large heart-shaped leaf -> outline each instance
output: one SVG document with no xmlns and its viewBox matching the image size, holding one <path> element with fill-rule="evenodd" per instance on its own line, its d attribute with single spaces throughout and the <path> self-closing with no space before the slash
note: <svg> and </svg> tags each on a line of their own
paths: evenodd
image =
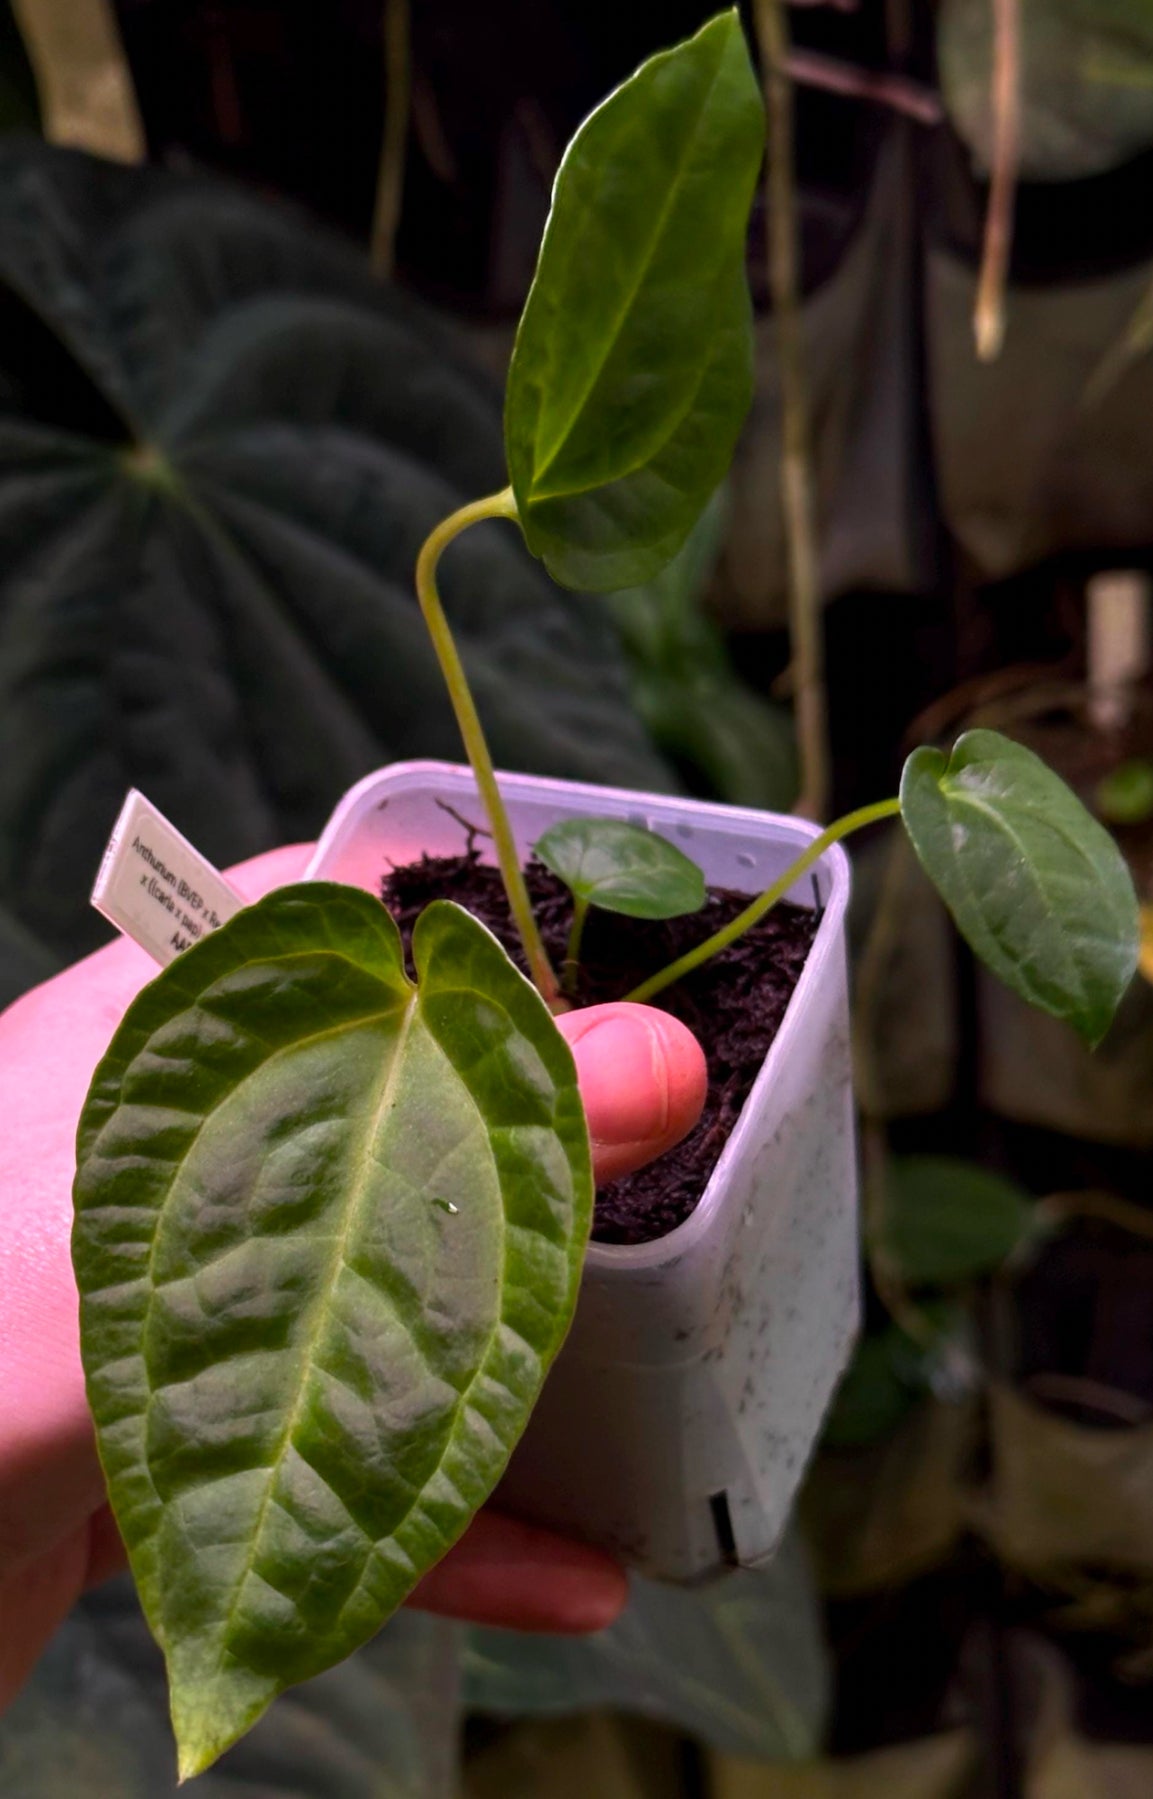
<svg viewBox="0 0 1153 1799">
<path fill-rule="evenodd" d="M 600 817 L 575 817 L 551 827 L 534 845 L 534 852 L 569 888 L 577 902 L 636 918 L 655 920 L 677 917 L 700 910 L 706 899 L 705 879 L 700 867 L 660 834 L 622 820 Z"/>
<path fill-rule="evenodd" d="M 919 748 L 907 760 L 901 782 L 901 813 L 919 858 L 945 900 L 962 934 L 998 977 L 1030 1003 L 1072 1023 L 1091 1044 L 1102 1038 L 1136 968 L 1138 949 L 1137 902 L 1128 868 L 1114 841 L 1058 776 L 1030 751 L 993 731 L 974 730 L 960 737 L 948 759 L 935 748 Z"/>
<path fill-rule="evenodd" d="M 90 881 L 126 789 L 140 786 L 218 866 L 318 830 L 345 788 L 369 771 L 400 757 L 460 758 L 460 737 L 413 591 L 413 568 L 423 537 L 457 505 L 506 481 L 499 396 L 461 359 L 431 318 L 374 279 L 356 252 L 285 210 L 203 178 L 109 165 L 28 141 L 0 142 L 0 902 L 52 950 L 69 958 L 102 941 L 107 929 L 87 904 Z M 649 789 L 670 784 L 628 704 L 620 655 L 600 610 L 557 590 L 507 525 L 472 530 L 444 559 L 443 597 L 500 766 Z"/>
<path fill-rule="evenodd" d="M 565 152 L 533 284 L 518 330 L 506 393 L 505 434 L 509 472 L 526 541 L 558 580 L 602 592 L 647 580 L 675 553 L 726 470 L 752 394 L 751 308 L 745 275 L 745 241 L 749 209 L 763 150 L 763 108 L 737 13 L 720 13 L 687 42 L 651 58 L 589 117 Z"/>
<path fill-rule="evenodd" d="M 182 1771 L 201 1770 L 256 1719 L 280 1690 L 333 1664 L 371 1636 L 487 1497 L 524 1425 L 574 1307 L 592 1194 L 587 1137 L 571 1057 L 545 1007 L 481 924 L 447 901 L 429 906 L 413 934 L 418 985 L 407 979 L 398 929 L 375 898 L 347 888 L 314 884 L 280 890 L 177 959 L 133 1004 L 97 1073 L 80 1125 L 74 1244 L 88 1390 L 110 1493 L 148 1619 L 167 1657 Z"/>
</svg>

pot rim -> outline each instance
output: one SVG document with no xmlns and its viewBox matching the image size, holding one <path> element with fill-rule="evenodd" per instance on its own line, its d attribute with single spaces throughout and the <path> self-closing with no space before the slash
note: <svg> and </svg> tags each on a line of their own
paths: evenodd
<svg viewBox="0 0 1153 1799">
<path fill-rule="evenodd" d="M 819 984 L 842 931 L 850 888 L 850 864 L 844 849 L 838 844 L 825 851 L 816 866 L 828 872 L 829 888 L 813 943 L 776 1035 L 698 1203 L 686 1219 L 664 1235 L 636 1245 L 589 1243 L 585 1262 L 603 1278 L 626 1277 L 682 1260 L 711 1229 L 724 1199 L 730 1168 L 739 1159 L 748 1119 L 801 1029 L 809 996 Z M 497 770 L 497 778 L 506 797 L 547 797 L 550 788 L 583 804 L 607 798 L 615 812 L 648 808 L 685 823 L 724 819 L 728 826 L 746 824 L 762 843 L 766 825 L 794 839 L 798 852 L 820 834 L 821 826 L 793 816 L 684 797 Z M 364 777 L 344 793 L 325 826 L 302 877 L 307 880 L 324 878 L 324 865 L 361 812 L 366 798 L 376 794 L 383 781 L 402 780 L 410 790 L 423 782 L 444 784 L 446 779 L 477 792 L 471 767 L 430 758 L 394 762 Z"/>
</svg>

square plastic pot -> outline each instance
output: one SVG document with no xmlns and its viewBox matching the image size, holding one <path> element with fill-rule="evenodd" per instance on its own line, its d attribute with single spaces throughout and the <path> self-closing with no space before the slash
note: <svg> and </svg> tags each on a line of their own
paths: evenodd
<svg viewBox="0 0 1153 1799">
<path fill-rule="evenodd" d="M 845 935 L 849 864 L 835 848 L 789 897 L 820 912 L 815 940 L 775 1041 L 697 1209 L 677 1230 L 641 1246 L 590 1245 L 574 1324 L 497 1496 L 502 1508 L 604 1546 L 653 1577 L 692 1582 L 730 1565 L 756 1565 L 774 1551 L 859 1325 L 858 1181 L 851 1085 Z M 815 827 L 794 818 L 555 780 L 501 775 L 502 790 L 523 855 L 548 826 L 567 816 L 596 814 L 629 819 L 665 834 L 702 865 L 709 883 L 756 893 L 781 873 L 815 835 Z M 322 836 L 308 874 L 377 891 L 388 864 L 462 852 L 462 828 L 451 812 L 485 823 L 471 771 L 439 762 L 399 764 L 368 777 L 345 795 Z"/>
</svg>

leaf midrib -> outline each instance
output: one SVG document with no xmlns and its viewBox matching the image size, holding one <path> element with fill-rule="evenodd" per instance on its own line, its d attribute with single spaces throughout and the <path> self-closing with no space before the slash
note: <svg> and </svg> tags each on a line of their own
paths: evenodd
<svg viewBox="0 0 1153 1799">
<path fill-rule="evenodd" d="M 1047 918 L 1050 922 L 1058 921 L 1059 915 L 1050 898 L 1047 885 L 1036 870 L 1021 839 L 999 812 L 977 796 L 954 788 L 949 795 L 958 806 L 967 805 L 990 820 L 995 828 L 1009 838 L 1017 851 L 1041 900 Z M 1074 970 L 1076 988 L 1081 997 L 1081 1008 L 1088 1002 L 1083 969 L 1075 952 L 1070 949 L 1065 960 Z M 963 857 L 954 857 L 954 863 L 978 915 L 983 917 L 984 910 L 969 881 Z M 1034 979 L 1030 971 L 1028 978 L 1029 989 L 1044 998 L 1046 989 Z M 990 928 L 989 933 L 999 950 L 1003 948 L 1003 940 L 1000 934 Z M 1058 936 L 1064 942 L 1065 934 L 1058 925 Z M 1010 957 L 1023 972 L 1025 966 Z"/>
<path fill-rule="evenodd" d="M 255 1572 L 255 1560 L 271 1501 L 276 1478 L 300 1420 L 315 1357 L 315 1344 L 310 1327 L 314 1319 L 321 1320 L 315 1337 L 320 1338 L 335 1288 L 345 1264 L 345 1255 L 369 1186 L 368 1169 L 373 1159 L 372 1148 L 394 1099 L 398 1079 L 403 1070 L 404 1050 L 420 1005 L 416 989 L 410 994 L 391 1059 L 384 1071 L 369 1130 L 364 1134 L 365 1149 L 358 1159 L 360 1164 L 345 1206 L 344 1224 L 334 1238 L 328 1275 L 308 1309 L 297 1389 L 286 1423 L 267 1469 L 267 1480 L 240 1573 L 235 1582 L 233 1594 L 219 1630 L 219 1650 L 215 1674 L 222 1675 L 237 1609 L 248 1577 Z"/>
</svg>

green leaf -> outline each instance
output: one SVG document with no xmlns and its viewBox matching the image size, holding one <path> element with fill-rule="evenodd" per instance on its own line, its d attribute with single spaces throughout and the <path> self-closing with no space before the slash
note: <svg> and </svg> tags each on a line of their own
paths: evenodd
<svg viewBox="0 0 1153 1799">
<path fill-rule="evenodd" d="M 533 846 L 535 855 L 566 884 L 576 899 L 605 910 L 643 919 L 668 919 L 699 911 L 707 897 L 703 871 L 674 845 L 654 831 L 610 818 L 578 817 L 561 822 L 546 832 Z"/>
<path fill-rule="evenodd" d="M 744 268 L 748 213 L 763 151 L 764 111 L 737 14 L 730 10 L 712 19 L 691 39 L 650 59 L 585 121 L 563 158 L 534 280 L 519 327 L 506 390 L 505 435 L 509 473 L 526 542 L 559 581 L 603 592 L 647 580 L 676 552 L 726 470 L 752 394 L 751 308 Z"/>
<path fill-rule="evenodd" d="M 195 1783 L 195 1799 L 460 1799 L 458 1637 L 452 1622 L 409 1608 L 397 1613 L 379 1634 L 343 1663 L 282 1696 L 251 1731 Z M 129 1576 L 122 1576 L 86 1592 L 52 1639 L 18 1698 L 0 1719 L 0 1792 L 12 1799 L 189 1799 L 177 1781 L 163 1660 L 150 1636 Z"/>
<path fill-rule="evenodd" d="M 1137 904 L 1129 871 L 1114 841 L 1061 780 L 1032 752 L 993 731 L 975 730 L 961 736 L 948 759 L 934 748 L 918 748 L 907 760 L 901 782 L 901 813 L 920 860 L 971 947 L 1003 982 L 1031 1004 L 1069 1022 L 1093 1045 L 1103 1036 L 1136 968 L 1138 949 Z"/>
<path fill-rule="evenodd" d="M 888 1166 L 880 1247 L 906 1285 L 960 1283 L 993 1270 L 1009 1256 L 1029 1232 L 1033 1212 L 1027 1195 L 1012 1182 L 980 1166 L 944 1156 L 893 1157 Z"/>
<path fill-rule="evenodd" d="M 1105 819 L 1114 824 L 1127 825 L 1141 824 L 1153 816 L 1153 762 L 1146 758 L 1134 758 L 1124 762 L 1101 779 L 1095 796 L 1098 810 Z"/>
<path fill-rule="evenodd" d="M 677 554 L 649 582 L 608 595 L 606 605 L 617 626 L 632 666 L 632 697 L 657 747 L 684 773 L 691 790 L 715 795 L 730 804 L 785 812 L 797 796 L 797 767 L 794 729 L 789 711 L 762 698 L 736 675 L 721 629 L 705 612 L 702 595 L 718 561 L 724 537 L 727 512 L 723 486 L 714 493 Z"/>
<path fill-rule="evenodd" d="M 108 931 L 89 905 L 89 884 L 126 789 L 141 787 L 219 867 L 276 844 L 315 836 L 344 790 L 369 771 L 401 758 L 460 758 L 459 731 L 412 591 L 421 541 L 458 504 L 506 484 L 499 395 L 449 345 L 431 317 L 378 282 L 353 250 L 286 210 L 209 179 L 117 166 L 29 141 L 0 140 L 0 907 L 68 961 L 103 941 Z M 468 532 L 444 560 L 443 595 L 498 766 L 663 791 L 672 783 L 628 702 L 623 655 L 601 609 L 556 588 L 514 532 L 496 523 Z"/>
<path fill-rule="evenodd" d="M 166 1655 L 182 1773 L 200 1771 L 257 1719 L 277 1692 L 334 1664 L 371 1636 L 487 1499 L 527 1418 L 574 1307 L 592 1196 L 587 1136 L 570 1055 L 542 1002 L 479 923 L 447 901 L 429 906 L 413 933 L 418 986 L 408 980 L 396 925 L 372 896 L 342 887 L 311 883 L 274 893 L 178 959 L 134 1002 L 97 1073 L 80 1123 L 74 1249 L 89 1396 L 112 1501 L 147 1617 Z"/>
<path fill-rule="evenodd" d="M 936 1300 L 917 1309 L 927 1333 L 925 1341 L 916 1339 L 893 1320 L 864 1336 L 836 1395 L 826 1423 L 823 1441 L 831 1449 L 853 1449 L 879 1440 L 894 1429 L 918 1401 L 932 1391 L 951 1343 L 956 1341 L 962 1328 L 962 1314 L 955 1306 Z"/>
</svg>

